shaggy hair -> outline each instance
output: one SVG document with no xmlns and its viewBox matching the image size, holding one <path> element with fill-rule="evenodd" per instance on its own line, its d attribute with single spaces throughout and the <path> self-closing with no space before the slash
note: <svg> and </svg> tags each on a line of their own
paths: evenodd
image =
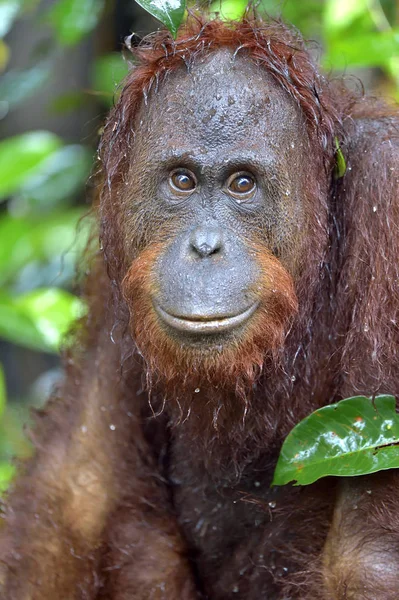
<svg viewBox="0 0 399 600">
<path fill-rule="evenodd" d="M 277 599 L 396 598 L 398 579 L 371 577 L 373 553 L 359 552 L 364 542 L 388 564 L 391 549 L 398 549 L 399 529 L 396 480 L 393 475 L 378 476 L 371 485 L 375 496 L 358 493 L 363 528 L 353 527 L 350 517 L 344 519 L 348 532 L 344 536 L 335 516 L 325 556 L 321 557 L 331 523 L 337 484 L 327 480 L 305 489 L 268 490 L 279 447 L 290 428 L 316 408 L 353 394 L 399 393 L 398 329 L 399 211 L 396 111 L 328 81 L 316 68 L 299 34 L 277 21 L 265 22 L 247 15 L 241 22 L 227 24 L 192 15 L 175 41 L 165 30 L 148 37 L 133 51 L 134 65 L 106 122 L 100 148 L 98 219 L 102 249 L 93 259 L 85 290 L 89 311 L 65 357 L 66 379 L 57 396 L 38 417 L 32 436 L 36 449 L 35 458 L 20 467 L 20 474 L 5 503 L 0 538 L 0 587 L 4 600 L 104 599 L 121 600 L 192 600 L 202 593 L 209 598 Z M 134 145 L 134 125 L 139 110 L 177 68 L 190 70 L 200 58 L 223 47 L 242 54 L 272 76 L 298 106 L 305 119 L 310 151 L 306 159 L 318 166 L 319 178 L 310 177 L 306 209 L 312 226 L 299 277 L 293 282 L 280 273 L 284 293 L 275 309 L 277 326 L 269 332 L 265 318 L 257 321 L 255 340 L 241 351 L 239 373 L 233 359 L 231 371 L 208 369 L 208 386 L 197 390 L 197 381 L 187 368 L 187 355 L 172 352 L 140 302 L 144 314 L 135 314 L 135 302 L 148 289 L 155 248 L 141 252 L 133 268 L 124 254 L 119 207 L 129 163 L 129 151 Z M 166 370 L 170 381 L 183 368 L 193 391 L 159 388 L 156 375 Z M 337 140 L 347 161 L 347 173 L 339 180 L 335 174 Z M 145 248 L 145 233 L 136 223 L 136 248 Z M 271 357 L 260 353 L 265 336 L 270 336 Z M 260 248 L 268 270 L 279 262 Z M 238 386 L 226 386 L 228 380 L 241 381 Z"/>
</svg>

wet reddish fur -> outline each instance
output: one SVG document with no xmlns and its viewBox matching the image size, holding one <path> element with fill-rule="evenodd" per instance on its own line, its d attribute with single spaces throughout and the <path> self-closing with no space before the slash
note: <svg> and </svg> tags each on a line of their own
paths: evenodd
<svg viewBox="0 0 399 600">
<path fill-rule="evenodd" d="M 399 586 L 393 568 L 387 578 L 372 577 L 373 552 L 397 566 L 399 533 L 398 483 L 393 472 L 367 483 L 375 494 L 359 494 L 356 513 L 345 514 L 343 531 L 335 520 L 325 559 L 322 554 L 334 507 L 336 483 L 328 480 L 306 489 L 279 489 L 276 510 L 271 508 L 276 496 L 267 488 L 282 439 L 295 423 L 317 407 L 355 393 L 399 392 L 398 324 L 399 320 L 399 207 L 396 111 L 331 84 L 317 72 L 300 37 L 280 23 L 249 19 L 233 25 L 192 17 L 175 42 L 163 31 L 148 38 L 133 52 L 139 64 L 127 76 L 119 101 L 109 116 L 101 144 L 99 224 L 103 251 L 95 258 L 86 288 L 90 314 L 65 360 L 66 380 L 53 402 L 39 419 L 33 434 L 37 456 L 24 466 L 3 510 L 4 524 L 0 537 L 0 596 L 6 600 L 102 599 L 107 600 L 195 600 L 196 589 L 209 590 L 211 600 L 228 600 L 240 574 L 240 598 L 247 600 L 292 598 L 298 600 L 395 600 Z M 273 75 L 305 114 L 310 150 L 306 159 L 318 166 L 319 178 L 309 177 L 308 195 L 304 201 L 310 225 L 294 284 L 267 249 L 257 249 L 262 266 L 275 269 L 280 292 L 273 322 L 262 312 L 252 324 L 241 347 L 230 349 L 207 369 L 209 384 L 219 375 L 221 385 L 208 387 L 189 397 L 179 419 L 157 391 L 150 399 L 144 389 L 148 371 L 172 381 L 179 368 L 195 369 L 196 359 L 165 338 L 148 306 L 152 267 L 162 238 L 144 253 L 146 233 L 137 221 L 135 271 L 125 256 L 119 231 L 123 193 L 137 110 L 173 70 L 193 64 L 198 56 L 226 46 L 243 53 Z M 230 411 L 238 400 L 223 371 L 232 355 L 231 380 L 241 373 L 243 383 L 255 382 L 246 405 Z M 333 178 L 336 136 L 340 141 L 348 166 L 347 175 L 337 183 Z M 194 522 L 195 539 L 179 529 L 199 514 L 208 525 L 203 536 L 201 522 Z M 94 483 L 103 484 L 107 494 L 90 497 L 90 468 L 95 465 Z M 263 477 L 260 491 L 245 489 L 255 464 L 257 477 Z M 170 470 L 175 480 L 187 482 L 175 498 L 167 483 Z M 196 549 L 196 576 L 189 563 L 187 547 Z M 94 405 L 85 435 L 81 430 L 90 401 Z M 271 298 L 265 278 L 263 301 L 267 304 Z M 82 486 L 76 478 L 85 468 L 88 474 Z M 137 349 L 129 329 L 130 318 L 137 337 Z M 165 465 L 163 456 L 173 442 L 173 451 Z M 264 519 L 263 528 L 253 526 L 258 519 Z M 237 536 L 228 548 L 226 536 Z M 202 410 L 207 420 L 197 418 Z"/>
<path fill-rule="evenodd" d="M 125 299 L 130 309 L 132 333 L 140 353 L 145 357 L 149 376 L 159 380 L 161 385 L 167 386 L 169 390 L 177 386 L 182 390 L 188 385 L 191 392 L 193 387 L 200 387 L 204 384 L 211 384 L 237 392 L 244 397 L 261 373 L 266 357 L 281 347 L 287 329 L 297 309 L 297 302 L 292 279 L 276 258 L 264 248 L 256 248 L 257 261 L 261 269 L 261 291 L 256 294 L 255 300 L 261 297 L 259 308 L 239 339 L 235 337 L 220 350 L 213 348 L 206 352 L 181 343 L 178 339 L 174 338 L 163 329 L 153 307 L 152 300 L 157 289 L 155 274 L 156 259 L 164 252 L 164 244 L 152 245 L 142 252 L 133 262 L 123 282 L 122 287 Z"/>
</svg>

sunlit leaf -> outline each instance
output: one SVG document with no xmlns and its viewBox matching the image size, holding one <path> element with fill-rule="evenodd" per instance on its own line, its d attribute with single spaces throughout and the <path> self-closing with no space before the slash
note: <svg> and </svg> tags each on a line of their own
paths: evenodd
<svg viewBox="0 0 399 600">
<path fill-rule="evenodd" d="M 0 337 L 14 343 L 36 350 L 44 351 L 48 349 L 43 337 L 31 319 L 16 307 L 11 297 L 4 294 L 0 294 Z"/>
<path fill-rule="evenodd" d="M 63 45 L 73 45 L 77 43 L 96 26 L 101 16 L 104 6 L 104 0 L 59 0 L 53 4 L 48 12 L 46 18 L 54 29 L 58 40 Z"/>
<path fill-rule="evenodd" d="M 213 13 L 217 13 L 219 17 L 223 20 L 237 20 L 241 19 L 244 14 L 248 4 L 247 0 L 217 0 L 210 5 L 209 10 Z M 263 5 L 261 4 L 258 8 L 262 9 Z"/>
<path fill-rule="evenodd" d="M 36 131 L 27 133 L 6 139 L 0 142 L 0 199 L 5 198 L 26 183 L 28 178 L 33 175 L 46 158 L 61 146 L 61 140 L 55 135 L 49 132 L 43 131 Z"/>
<path fill-rule="evenodd" d="M 6 102 L 9 108 L 14 108 L 30 97 L 42 86 L 48 81 L 51 73 L 51 65 L 48 61 L 37 64 L 33 67 L 24 71 L 20 70 L 13 70 L 6 73 L 0 78 L 0 102 Z"/>
<path fill-rule="evenodd" d="M 175 37 L 184 17 L 186 6 L 186 0 L 135 0 L 138 4 L 167 27 L 174 37 Z"/>
<path fill-rule="evenodd" d="M 7 340 L 33 349 L 54 352 L 59 350 L 63 337 L 70 327 L 73 321 L 83 314 L 84 308 L 82 301 L 65 291 L 54 288 L 52 289 L 37 290 L 16 298 L 4 294 L 0 294 L 0 336 Z"/>
<path fill-rule="evenodd" d="M 324 20 L 325 26 L 329 29 L 341 29 L 345 28 L 361 15 L 369 10 L 369 4 L 368 0 L 326 0 L 325 5 Z"/>
<path fill-rule="evenodd" d="M 95 92 L 100 92 L 104 95 L 103 99 L 108 106 L 112 105 L 117 87 L 118 85 L 128 72 L 129 66 L 127 62 L 123 58 L 122 54 L 118 53 L 111 53 L 100 57 L 100 58 L 95 61 L 93 73 L 93 83 L 92 85 Z"/>
<path fill-rule="evenodd" d="M 349 398 L 335 404 L 324 407 L 316 411 L 299 423 L 288 435 L 283 445 L 274 476 L 273 485 L 283 485 L 293 481 L 298 485 L 307 485 L 325 476 L 356 476 L 399 467 L 399 416 L 395 409 L 395 397 L 382 394 L 373 400 L 362 396 Z"/>
<path fill-rule="evenodd" d="M 0 462 L 0 493 L 6 491 L 13 478 L 15 474 L 15 466 L 7 462 Z"/>
<path fill-rule="evenodd" d="M 36 290 L 30 293 L 17 298 L 14 303 L 17 309 L 28 316 L 35 324 L 38 330 L 41 334 L 48 349 L 53 350 L 58 350 L 65 334 L 76 319 L 84 314 L 84 305 L 81 300 L 69 293 L 59 289 L 54 288 L 52 289 Z"/>
<path fill-rule="evenodd" d="M 89 232 L 90 221 L 85 219 L 78 225 L 79 221 L 84 213 L 83 209 L 70 209 L 35 220 L 28 218 L 15 218 L 6 214 L 0 218 L 0 285 L 11 284 L 18 276 L 20 269 L 33 263 L 38 266 L 42 263 L 46 264 L 55 260 L 58 269 L 56 281 L 57 285 L 64 281 L 63 272 L 69 277 L 73 274 L 74 265 L 86 243 Z M 29 279 L 24 272 L 24 285 L 29 285 Z M 40 281 L 34 281 L 34 285 L 41 285 Z"/>
</svg>

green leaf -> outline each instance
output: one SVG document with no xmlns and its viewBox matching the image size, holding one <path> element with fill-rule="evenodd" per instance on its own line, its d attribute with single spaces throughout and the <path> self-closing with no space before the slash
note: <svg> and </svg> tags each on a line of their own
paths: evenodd
<svg viewBox="0 0 399 600">
<path fill-rule="evenodd" d="M 0 366 L 0 418 L 4 410 L 6 403 L 6 387 L 4 373 L 1 363 Z"/>
<path fill-rule="evenodd" d="M 336 153 L 335 176 L 336 179 L 342 178 L 345 175 L 346 171 L 346 162 L 340 146 L 339 141 L 337 137 L 335 137 L 334 142 L 335 140 Z"/>
<path fill-rule="evenodd" d="M 35 221 L 31 218 L 15 218 L 7 214 L 0 218 L 0 286 L 9 285 L 19 276 L 19 271 L 31 263 L 49 263 L 56 260 L 57 264 L 57 285 L 64 271 L 69 273 L 86 244 L 90 225 L 89 219 L 84 219 L 78 228 L 78 222 L 84 212 L 80 209 L 70 209 L 45 217 L 41 216 L 40 220 Z M 25 287 L 27 283 L 25 273 L 24 281 Z M 35 282 L 36 287 L 39 282 Z"/>
<path fill-rule="evenodd" d="M 327 53 L 323 60 L 323 64 L 328 67 L 332 65 L 336 68 L 344 69 L 348 66 L 356 67 L 377 66 L 384 66 L 394 56 L 399 56 L 399 28 L 389 31 L 372 32 L 358 35 L 344 36 L 340 35 L 328 40 Z"/>
<path fill-rule="evenodd" d="M 373 400 L 362 396 L 352 397 L 322 408 L 316 411 L 299 423 L 288 435 L 283 445 L 276 468 L 272 485 L 284 485 L 293 481 L 298 485 L 307 485 L 325 476 L 356 476 L 399 467 L 399 416 L 395 409 L 395 397 L 381 394 Z"/>
<path fill-rule="evenodd" d="M 84 308 L 82 301 L 65 291 L 54 288 L 36 290 L 27 294 L 20 296 L 15 299 L 5 294 L 0 294 L 0 336 L 10 341 L 33 349 L 52 352 L 57 352 L 60 348 L 63 337 L 75 320 L 83 314 Z"/>
<path fill-rule="evenodd" d="M 24 425 L 30 422 L 30 411 L 27 404 L 18 402 L 16 403 L 9 403 L 6 408 L 0 421 L 0 466 L 3 460 L 9 462 L 12 457 L 17 456 L 23 459 L 27 458 L 32 455 L 32 446 L 24 434 Z M 24 369 L 24 365 L 20 363 L 20 369 Z"/>
<path fill-rule="evenodd" d="M 43 131 L 34 131 L 3 140 L 0 144 L 0 200 L 5 198 L 26 183 L 28 178 L 33 175 L 38 168 L 46 158 L 61 146 L 61 141 L 57 136 L 49 132 Z"/>
<path fill-rule="evenodd" d="M 298 0 L 288 0 L 281 5 L 283 18 L 286 22 L 293 23 L 301 32 L 305 38 L 311 37 L 313 39 L 321 37 L 322 15 L 324 11 L 324 2 L 320 2 L 320 0 L 306 0 L 306 2 L 298 2 Z M 278 5 L 274 0 L 272 1 L 274 12 L 275 12 Z M 271 14 L 270 11 L 266 9 L 266 13 Z M 262 7 L 263 3 L 259 5 Z"/>
<path fill-rule="evenodd" d="M 51 289 L 36 290 L 19 297 L 15 301 L 15 305 L 21 314 L 27 315 L 34 323 L 40 333 L 47 348 L 51 350 L 59 350 L 62 339 L 65 334 L 69 329 L 72 323 L 84 313 L 84 305 L 82 301 L 68 292 L 55 288 Z"/>
<path fill-rule="evenodd" d="M 135 0 L 138 4 L 167 27 L 172 34 L 174 38 L 176 38 L 177 32 L 183 20 L 186 8 L 186 0 Z"/>
<path fill-rule="evenodd" d="M 117 86 L 126 75 L 129 69 L 129 65 L 123 58 L 122 54 L 118 53 L 111 53 L 102 56 L 95 61 L 93 73 L 93 83 L 92 85 L 95 92 L 103 94 L 108 106 L 110 106 L 113 102 Z"/>
<path fill-rule="evenodd" d="M 347 27 L 360 16 L 368 11 L 369 7 L 368 4 L 368 0 L 326 0 L 325 5 L 324 21 L 326 28 L 331 29 L 340 30 Z"/>
<path fill-rule="evenodd" d="M 59 43 L 66 46 L 73 45 L 77 43 L 96 26 L 101 16 L 104 6 L 104 0 L 58 0 L 50 9 L 46 15 L 46 19 L 54 29 Z"/>
<path fill-rule="evenodd" d="M 24 212 L 26 213 L 30 210 L 48 211 L 58 205 L 63 199 L 70 199 L 76 191 L 82 188 L 90 173 L 93 160 L 92 152 L 87 148 L 77 145 L 71 145 L 60 148 L 43 161 L 37 171 L 22 188 L 13 202 L 13 212 L 20 214 L 18 204 L 25 204 Z"/>
<path fill-rule="evenodd" d="M 217 0 L 210 5 L 209 9 L 211 13 L 217 13 L 222 20 L 237 20 L 241 19 L 244 14 L 248 4 L 247 0 L 223 0 L 223 2 Z M 261 10 L 264 6 L 260 3 L 259 7 Z"/>
<path fill-rule="evenodd" d="M 16 470 L 14 465 L 3 461 L 0 465 L 0 493 L 6 491 L 13 478 L 15 474 Z"/>
<path fill-rule="evenodd" d="M 0 293 L 0 337 L 16 344 L 35 350 L 46 351 L 48 348 L 40 333 L 32 320 L 14 305 L 12 298 Z"/>
</svg>

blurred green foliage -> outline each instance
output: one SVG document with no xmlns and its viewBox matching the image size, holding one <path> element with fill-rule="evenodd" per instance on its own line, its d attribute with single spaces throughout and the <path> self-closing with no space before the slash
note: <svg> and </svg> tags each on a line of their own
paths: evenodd
<svg viewBox="0 0 399 600">
<path fill-rule="evenodd" d="M 276 2 L 276 0 L 261 0 L 255 4 L 259 13 L 274 16 L 280 13 L 286 21 L 292 23 L 300 29 L 305 37 L 310 36 L 323 42 L 324 55 L 322 62 L 326 67 L 334 69 L 345 69 L 355 67 L 381 67 L 399 86 L 399 37 L 398 4 L 393 0 L 312 0 Z M 196 5 L 190 0 L 136 0 L 140 5 L 157 18 L 175 35 L 179 26 L 184 19 L 185 9 Z M 247 6 L 246 0 L 216 0 L 208 5 L 207 10 L 226 19 L 239 19 L 244 13 Z"/>
<path fill-rule="evenodd" d="M 81 301 L 69 292 L 76 259 L 87 241 L 87 227 L 84 222 L 77 228 L 85 209 L 77 207 L 76 200 L 84 198 L 84 188 L 93 160 L 94 148 L 79 144 L 67 144 L 51 131 L 31 131 L 2 140 L 0 147 L 0 338 L 31 349 L 54 353 L 59 351 L 63 335 L 73 320 L 84 311 Z M 71 47 L 83 42 L 98 27 L 107 10 L 107 24 L 103 18 L 102 31 L 106 28 L 116 4 L 111 0 L 54 0 L 49 8 L 43 7 L 41 0 L 0 0 L 0 119 L 5 118 L 29 98 L 34 102 L 35 94 L 54 74 L 54 59 L 61 54 L 71 52 Z M 382 90 L 397 96 L 399 83 L 399 11 L 395 0 L 285 0 L 262 0 L 258 7 L 260 13 L 282 16 L 301 30 L 306 38 L 318 40 L 321 48 L 321 60 L 328 70 L 347 70 L 374 67 L 381 76 Z M 91 90 L 74 90 L 53 100 L 48 109 L 57 113 L 61 119 L 93 99 L 105 111 L 112 103 L 119 83 L 129 67 L 117 51 L 94 57 L 91 68 Z M 0 365 L 0 491 L 5 488 L 13 472 L 10 456 L 26 456 L 30 451 L 21 431 L 21 419 L 16 404 L 6 401 L 4 376 Z M 7 69 L 11 51 L 7 42 L 7 36 L 17 19 L 29 19 L 33 27 L 47 30 L 52 40 L 43 51 L 27 59 L 26 69 Z M 185 14 L 186 2 L 158 0 L 139 0 L 142 6 L 174 30 Z M 205 5 L 211 16 L 219 14 L 224 18 L 238 18 L 245 12 L 246 0 L 218 0 Z M 125 0 L 130 5 L 134 0 Z"/>
<path fill-rule="evenodd" d="M 96 26 L 104 8 L 104 0 L 60 0 L 55 2 L 48 12 L 45 19 L 53 27 L 58 42 L 62 45 L 69 46 L 77 43 Z"/>
<path fill-rule="evenodd" d="M 84 310 L 81 300 L 69 292 L 77 260 L 86 244 L 88 232 L 87 221 L 81 219 L 87 209 L 77 206 L 77 199 L 84 199 L 85 187 L 93 161 L 94 148 L 78 144 L 66 144 L 60 137 L 49 131 L 31 131 L 1 140 L 0 142 L 0 339 L 34 350 L 58 354 L 64 335 L 71 324 Z M 54 59 L 71 46 L 79 43 L 97 26 L 105 5 L 101 0 L 62 0 L 43 10 L 39 0 L 0 0 L 0 71 L 5 71 L 0 78 L 0 119 L 12 115 L 12 111 L 35 95 L 54 73 Z M 0 364 L 0 491 L 5 489 L 15 469 L 9 459 L 15 455 L 23 457 L 29 454 L 30 449 L 22 431 L 22 422 L 28 418 L 22 403 L 6 402 L 5 378 Z M 29 19 L 34 27 L 48 29 L 51 37 L 46 50 L 31 58 L 25 69 L 6 69 L 11 52 L 5 37 L 18 18 Z M 93 89 L 89 91 L 99 104 L 98 111 L 111 105 L 116 84 L 126 72 L 125 64 L 118 53 L 98 57 L 92 64 Z M 87 99 L 87 91 L 79 91 L 70 95 L 61 96 L 48 109 L 59 114 L 60 118 L 81 106 Z"/>
</svg>

